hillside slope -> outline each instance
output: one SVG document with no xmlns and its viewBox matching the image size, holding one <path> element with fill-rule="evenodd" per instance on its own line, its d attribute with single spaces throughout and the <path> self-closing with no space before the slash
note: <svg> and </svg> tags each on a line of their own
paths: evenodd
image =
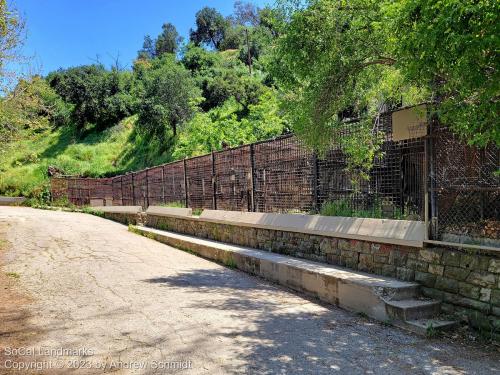
<svg viewBox="0 0 500 375">
<path fill-rule="evenodd" d="M 134 116 L 124 120 L 115 126 L 99 133 L 92 133 L 80 138 L 76 136 L 75 130 L 68 128 L 63 128 L 51 131 L 47 130 L 41 133 L 27 135 L 16 141 L 2 145 L 0 152 L 0 195 L 23 195 L 34 201 L 40 201 L 47 198 L 49 190 L 49 181 L 47 173 L 48 166 L 54 166 L 62 170 L 66 174 L 72 174 L 93 177 L 104 176 L 141 168 L 150 165 L 169 161 L 170 156 L 166 154 L 157 155 L 155 145 L 139 137 L 133 130 Z"/>
</svg>

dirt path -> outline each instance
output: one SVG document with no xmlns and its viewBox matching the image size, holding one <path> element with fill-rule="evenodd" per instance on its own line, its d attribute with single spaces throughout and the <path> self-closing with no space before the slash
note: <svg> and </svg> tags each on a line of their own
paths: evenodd
<svg viewBox="0 0 500 375">
<path fill-rule="evenodd" d="M 398 329 L 381 325 L 337 308 L 324 306 L 266 282 L 128 232 L 125 226 L 89 215 L 8 207 L 0 207 L 0 237 L 10 245 L 3 244 L 0 298 L 0 374 L 36 373 L 12 368 L 23 366 L 38 366 L 43 374 L 63 373 L 164 374 L 172 373 L 207 374 L 243 373 L 258 374 L 486 374 L 499 372 L 498 352 L 461 346 L 442 339 L 428 340 L 419 338 Z M 18 350 L 17 357 L 11 348 L 33 348 L 34 353 Z"/>
</svg>

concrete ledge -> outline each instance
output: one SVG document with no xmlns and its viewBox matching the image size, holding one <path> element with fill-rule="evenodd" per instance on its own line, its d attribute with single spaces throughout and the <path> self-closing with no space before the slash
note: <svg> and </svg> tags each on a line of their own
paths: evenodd
<svg viewBox="0 0 500 375">
<path fill-rule="evenodd" d="M 22 204 L 25 200 L 25 198 L 23 197 L 0 197 L 0 206 L 13 206 Z"/>
<path fill-rule="evenodd" d="M 99 207 L 93 207 L 93 209 L 106 213 L 116 213 L 133 214 L 137 214 L 143 211 L 141 206 L 101 206 Z"/>
<path fill-rule="evenodd" d="M 190 208 L 165 207 L 160 206 L 150 206 L 145 213 L 148 215 L 158 216 L 175 217 L 182 217 L 180 218 L 188 217 L 192 217 L 192 209 Z"/>
<path fill-rule="evenodd" d="M 339 267 L 327 265 L 315 262 L 296 259 L 290 257 L 244 247 L 226 244 L 185 235 L 143 227 L 134 227 L 133 231 L 171 246 L 190 251 L 208 259 L 211 259 L 280 284 L 301 292 L 307 293 L 324 301 L 352 311 L 364 313 L 373 318 L 383 321 L 387 321 L 394 318 L 388 305 L 388 301 L 397 301 L 415 297 L 418 292 L 418 284 L 360 272 L 352 271 Z"/>
<path fill-rule="evenodd" d="M 204 210 L 198 220 L 224 224 L 237 225 L 259 228 L 304 233 L 332 237 L 351 239 L 414 247 L 423 247 L 425 231 L 425 226 L 423 222 L 419 221 L 339 217 L 331 217 L 316 215 L 282 214 L 247 212 L 212 210 Z"/>
</svg>

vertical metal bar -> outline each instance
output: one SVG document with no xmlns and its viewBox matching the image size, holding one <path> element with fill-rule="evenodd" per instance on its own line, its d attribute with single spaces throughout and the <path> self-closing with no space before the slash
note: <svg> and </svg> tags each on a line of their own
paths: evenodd
<svg viewBox="0 0 500 375">
<path fill-rule="evenodd" d="M 424 155 L 423 166 L 424 196 L 424 214 L 423 212 L 424 218 L 425 227 L 424 238 L 425 240 L 429 239 L 430 232 L 429 217 L 429 175 L 428 171 L 429 165 L 429 160 L 428 156 L 429 148 L 429 135 L 427 135 L 424 140 Z"/>
<path fill-rule="evenodd" d="M 251 191 L 250 196 L 251 194 L 251 211 L 256 212 L 255 191 L 255 153 L 254 146 L 253 142 L 250 146 L 250 173 Z"/>
<path fill-rule="evenodd" d="M 318 157 L 316 152 L 313 152 L 312 158 L 313 168 L 313 179 L 312 183 L 313 193 L 313 209 L 316 214 L 320 211 L 319 196 L 318 192 L 319 184 L 319 174 L 318 161 Z"/>
<path fill-rule="evenodd" d="M 149 206 L 149 187 L 148 174 L 148 170 L 147 168 L 145 172 L 146 174 L 146 198 L 144 203 L 146 204 L 146 210 Z"/>
<path fill-rule="evenodd" d="M 479 173 L 479 180 L 478 187 L 482 187 L 481 186 L 485 180 L 485 173 L 484 169 L 485 161 L 485 155 L 486 151 L 485 148 L 483 148 L 479 150 L 480 163 L 479 168 L 480 168 Z M 480 219 L 484 221 L 485 215 L 484 209 L 485 205 L 485 197 L 484 190 L 480 188 L 480 202 L 479 206 L 480 212 Z"/>
<path fill-rule="evenodd" d="M 429 165 L 430 169 L 429 173 L 430 179 L 430 202 L 431 210 L 430 215 L 431 239 L 435 240 L 439 239 L 438 236 L 438 213 L 436 201 L 435 190 L 436 190 L 435 183 L 436 183 L 435 178 L 434 151 L 434 136 L 435 138 L 434 129 L 434 119 L 431 119 L 429 133 L 430 131 L 429 140 Z"/>
<path fill-rule="evenodd" d="M 162 166 L 161 171 L 161 181 L 162 187 L 162 203 L 166 203 L 165 198 L 165 185 L 164 166 Z M 171 187 L 174 188 L 174 185 Z"/>
<path fill-rule="evenodd" d="M 124 205 L 123 202 L 124 197 L 123 190 L 123 176 L 120 176 L 120 201 L 122 206 Z"/>
<path fill-rule="evenodd" d="M 213 150 L 212 152 L 212 189 L 213 193 L 212 198 L 213 202 L 212 205 L 213 209 L 217 210 L 217 206 L 216 187 L 216 178 L 215 159 L 215 154 Z"/>
<path fill-rule="evenodd" d="M 185 206 L 188 207 L 189 207 L 189 202 L 188 197 L 189 199 L 188 191 L 188 187 L 187 172 L 187 168 L 186 157 L 183 161 L 184 171 L 184 180 L 185 198 Z"/>
<path fill-rule="evenodd" d="M 135 182 L 134 173 L 132 173 L 132 205 L 134 206 L 136 205 L 135 192 Z"/>
</svg>

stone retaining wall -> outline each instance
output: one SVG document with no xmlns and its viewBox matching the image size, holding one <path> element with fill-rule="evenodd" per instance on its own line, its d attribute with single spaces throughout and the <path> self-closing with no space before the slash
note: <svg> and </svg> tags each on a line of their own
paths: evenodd
<svg viewBox="0 0 500 375">
<path fill-rule="evenodd" d="M 119 222 L 127 225 L 129 224 L 136 225 L 140 222 L 141 214 L 137 213 L 114 212 L 104 212 L 103 214 L 105 218 L 111 220 Z"/>
<path fill-rule="evenodd" d="M 353 269 L 397 278 L 401 280 L 420 282 L 424 295 L 443 301 L 443 311 L 455 315 L 468 322 L 473 326 L 500 338 L 500 252 L 485 252 L 436 247 L 421 248 L 336 238 L 300 233 L 223 224 L 204 221 L 194 218 L 184 218 L 147 215 L 147 226 L 208 239 L 250 247 L 287 255 L 343 266 Z"/>
</svg>

